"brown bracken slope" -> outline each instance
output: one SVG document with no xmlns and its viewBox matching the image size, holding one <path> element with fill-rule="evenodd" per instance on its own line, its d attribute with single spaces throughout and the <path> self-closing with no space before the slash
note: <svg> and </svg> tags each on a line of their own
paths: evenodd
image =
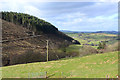
<svg viewBox="0 0 120 80">
<path fill-rule="evenodd" d="M 35 35 L 34 32 L 24 27 L 7 21 L 3 20 L 2 21 L 2 44 L 3 48 L 2 57 L 3 66 L 10 65 L 26 63 L 42 61 L 46 61 L 46 40 L 49 40 L 49 60 L 54 60 L 62 58 L 66 56 L 69 56 L 65 53 L 65 49 L 64 48 L 70 45 L 75 43 L 74 39 L 71 38 L 67 36 L 63 33 L 59 31 L 58 30 L 56 34 L 46 34 L 42 33 Z"/>
</svg>

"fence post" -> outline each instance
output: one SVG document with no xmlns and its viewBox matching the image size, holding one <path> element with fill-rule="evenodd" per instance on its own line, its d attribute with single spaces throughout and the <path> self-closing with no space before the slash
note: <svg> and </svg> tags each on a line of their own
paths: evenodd
<svg viewBox="0 0 120 80">
<path fill-rule="evenodd" d="M 106 78 L 110 78 L 109 77 L 109 75 L 106 75 Z M 107 80 L 108 79 L 106 79 L 106 80 Z"/>
<path fill-rule="evenodd" d="M 47 70 L 45 73 L 47 79 Z"/>
<path fill-rule="evenodd" d="M 29 76 L 29 72 L 28 75 L 28 80 L 30 77 Z"/>
<path fill-rule="evenodd" d="M 70 77 L 72 77 L 72 71 L 70 74 Z"/>
<path fill-rule="evenodd" d="M 47 63 L 49 59 L 48 58 L 49 58 L 48 55 L 48 48 L 49 46 L 48 45 L 49 41 L 47 40 Z"/>
<path fill-rule="evenodd" d="M 61 79 L 63 76 L 63 72 L 61 72 Z"/>
</svg>

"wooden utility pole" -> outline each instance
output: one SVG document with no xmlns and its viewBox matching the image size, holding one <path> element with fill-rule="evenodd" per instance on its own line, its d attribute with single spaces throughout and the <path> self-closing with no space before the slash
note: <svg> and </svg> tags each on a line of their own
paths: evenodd
<svg viewBox="0 0 120 80">
<path fill-rule="evenodd" d="M 49 41 L 47 39 L 47 63 L 48 61 L 48 43 Z"/>
</svg>

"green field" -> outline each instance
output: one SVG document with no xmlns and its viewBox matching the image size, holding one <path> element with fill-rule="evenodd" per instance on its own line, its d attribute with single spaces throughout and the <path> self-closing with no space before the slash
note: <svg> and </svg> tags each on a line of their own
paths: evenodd
<svg viewBox="0 0 120 80">
<path fill-rule="evenodd" d="M 110 78 L 117 78 L 118 70 L 118 52 L 108 52 L 110 53 L 99 54 L 95 54 L 82 57 L 66 58 L 60 60 L 45 62 L 40 62 L 25 64 L 21 64 L 17 65 L 9 66 L 2 67 L 2 74 L 3 78 L 24 78 L 33 77 L 35 78 L 40 76 L 40 74 L 35 74 L 43 72 L 43 75 L 47 70 L 47 76 L 49 76 L 49 78 L 61 78 L 65 77 L 70 78 L 68 77 L 75 78 L 106 78 L 107 74 Z M 31 73 L 34 73 L 34 75 L 30 76 L 31 75 L 27 75 Z"/>
<path fill-rule="evenodd" d="M 99 42 L 104 41 L 108 41 L 107 45 L 108 44 L 113 44 L 118 41 L 115 39 L 117 39 L 117 35 L 113 34 L 99 33 L 64 33 L 67 35 L 77 40 L 82 44 L 80 45 L 84 45 L 88 44 L 89 45 L 93 44 L 95 45 L 91 47 L 97 46 L 95 47 L 97 47 L 99 43 Z"/>
<path fill-rule="evenodd" d="M 82 45 L 77 45 L 73 44 L 75 45 L 70 45 L 70 46 L 66 48 L 66 52 L 68 53 L 75 52 L 79 53 L 80 48 L 81 50 Z"/>
</svg>

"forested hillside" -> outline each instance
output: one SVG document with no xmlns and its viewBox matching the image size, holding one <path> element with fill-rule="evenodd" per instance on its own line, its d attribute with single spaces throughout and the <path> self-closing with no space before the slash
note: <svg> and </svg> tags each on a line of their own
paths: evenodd
<svg viewBox="0 0 120 80">
<path fill-rule="evenodd" d="M 56 28 L 56 27 L 49 23 L 41 19 L 39 19 L 36 17 L 26 14 L 13 12 L 2 12 L 2 19 L 3 19 L 10 22 L 21 25 L 35 32 L 36 33 L 44 32 L 45 33 L 54 33 L 59 30 Z"/>
<path fill-rule="evenodd" d="M 61 32 L 54 26 L 51 24 L 43 20 L 36 18 L 38 17 L 31 16 L 27 14 L 11 12 L 2 12 L 2 33 L 3 53 L 2 51 L 3 59 L 3 65 L 11 65 L 16 64 L 29 63 L 33 62 L 46 61 L 46 47 L 47 43 L 46 40 L 50 41 L 49 42 L 49 60 L 54 60 L 66 57 L 67 56 L 69 56 L 69 54 L 66 54 L 65 50 L 65 46 L 66 47 L 72 44 L 80 44 L 79 42 Z"/>
<path fill-rule="evenodd" d="M 45 21 L 45 20 L 40 19 L 34 16 L 32 16 L 28 14 L 13 12 L 1 12 L 2 14 L 2 19 L 7 21 L 10 22 L 14 23 L 14 24 L 22 26 L 30 30 L 36 35 L 43 34 L 41 33 L 46 34 L 54 34 L 62 38 L 66 39 L 70 41 L 74 40 L 74 39 L 64 34 L 58 30 L 55 26 L 50 23 Z M 73 43 L 80 43 L 77 41 L 75 42 Z"/>
</svg>

